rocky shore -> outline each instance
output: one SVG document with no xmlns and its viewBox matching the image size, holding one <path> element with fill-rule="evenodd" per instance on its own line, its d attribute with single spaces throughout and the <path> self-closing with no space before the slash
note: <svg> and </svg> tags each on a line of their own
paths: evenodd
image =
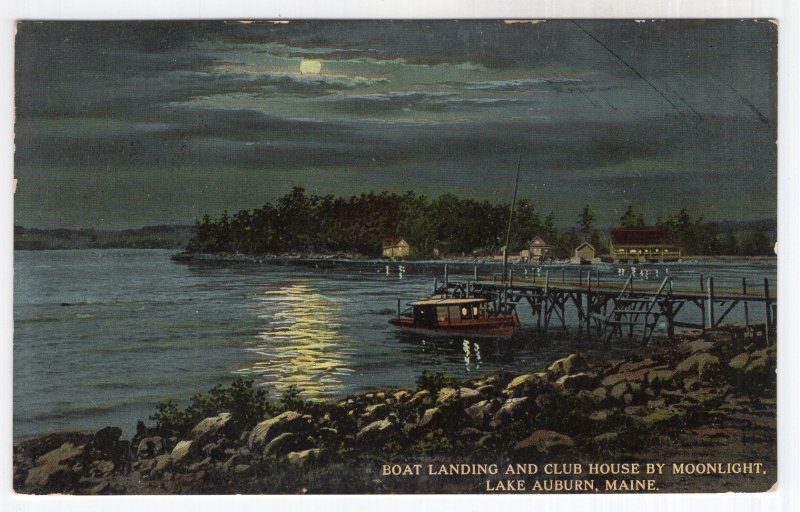
<svg viewBox="0 0 800 512">
<path fill-rule="evenodd" d="M 53 433 L 14 444 L 14 489 L 22 493 L 117 494 L 209 493 L 470 493 L 514 491 L 482 475 L 438 471 L 441 465 L 544 464 L 639 463 L 761 463 L 764 471 L 751 474 L 665 474 L 658 476 L 656 492 L 684 492 L 767 491 L 777 479 L 776 426 L 776 350 L 761 340 L 736 338 L 731 331 L 719 330 L 639 349 L 623 359 L 595 362 L 577 352 L 522 374 L 495 374 L 462 381 L 439 374 L 423 373 L 414 389 L 382 389 L 329 403 L 287 400 L 255 415 L 246 405 L 219 410 L 181 430 L 168 428 L 165 414 L 155 426 L 140 424 L 132 440 L 122 440 L 120 428 L 107 427 L 95 433 Z M 605 475 L 560 475 L 562 482 L 592 481 L 594 487 L 568 489 L 604 492 Z"/>
</svg>

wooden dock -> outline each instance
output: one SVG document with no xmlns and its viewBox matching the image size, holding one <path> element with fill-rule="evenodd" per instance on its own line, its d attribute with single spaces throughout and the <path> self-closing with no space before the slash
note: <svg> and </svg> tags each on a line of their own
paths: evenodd
<svg viewBox="0 0 800 512">
<path fill-rule="evenodd" d="M 630 276 L 623 281 L 618 274 L 602 274 L 598 271 L 578 270 L 567 276 L 564 270 L 537 276 L 515 276 L 510 271 L 507 275 L 479 276 L 476 266 L 472 280 L 451 282 L 445 265 L 444 281 L 434 281 L 434 293 L 457 297 L 486 296 L 495 301 L 498 309 L 515 308 L 521 303 L 528 302 L 535 320 L 537 328 L 545 332 L 554 327 L 567 328 L 567 309 L 574 310 L 578 320 L 577 333 L 591 340 L 595 338 L 609 344 L 613 338 L 638 336 L 645 345 L 661 322 L 665 325 L 668 337 L 674 337 L 676 328 L 713 329 L 724 325 L 732 312 L 738 308 L 744 319 L 743 336 L 764 336 L 769 344 L 774 341 L 777 307 L 773 289 L 767 278 L 755 286 L 742 277 L 740 286 L 731 286 L 731 279 L 726 279 L 724 286 L 715 285 L 715 277 L 700 275 L 696 285 L 673 286 L 673 277 L 667 274 L 651 280 L 637 280 Z M 695 307 L 695 316 L 703 320 L 694 322 L 679 318 L 679 313 L 685 312 Z M 763 308 L 765 321 L 751 323 L 751 312 L 756 313 L 756 308 Z"/>
</svg>

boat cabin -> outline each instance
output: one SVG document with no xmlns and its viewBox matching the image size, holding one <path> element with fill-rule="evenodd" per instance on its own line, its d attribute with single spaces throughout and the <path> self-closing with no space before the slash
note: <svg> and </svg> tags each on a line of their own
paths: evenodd
<svg viewBox="0 0 800 512">
<path fill-rule="evenodd" d="M 434 298 L 417 301 L 410 303 L 412 310 L 412 316 L 414 324 L 420 326 L 437 326 L 456 325 L 472 323 L 476 319 L 489 317 L 489 309 L 488 300 L 483 298 L 454 298 L 438 299 Z"/>
</svg>

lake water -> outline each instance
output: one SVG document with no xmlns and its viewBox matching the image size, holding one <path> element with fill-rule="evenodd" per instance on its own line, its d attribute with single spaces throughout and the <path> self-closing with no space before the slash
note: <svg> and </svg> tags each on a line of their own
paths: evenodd
<svg viewBox="0 0 800 512">
<path fill-rule="evenodd" d="M 441 267 L 410 265 L 402 276 L 394 265 L 372 262 L 337 269 L 257 264 L 188 265 L 171 262 L 169 250 L 77 250 L 73 251 L 15 251 L 14 328 L 14 439 L 51 431 L 92 430 L 115 424 L 132 436 L 137 419 L 146 420 L 162 399 L 187 400 L 191 395 L 241 376 L 254 380 L 274 397 L 293 384 L 309 399 L 335 398 L 381 386 L 412 386 L 424 368 L 464 377 L 502 369 L 517 371 L 537 366 L 576 349 L 598 354 L 608 353 L 595 343 L 539 340 L 533 330 L 526 329 L 513 341 L 470 340 L 466 352 L 463 339 L 431 339 L 397 330 L 386 322 L 396 310 L 397 298 L 411 299 L 430 293 L 434 275 L 441 275 Z M 669 268 L 676 281 L 694 282 L 700 272 L 736 283 L 745 275 L 755 285 L 767 277 L 775 284 L 775 262 L 676 265 Z M 522 323 L 530 326 L 530 310 L 520 309 Z M 750 313 L 754 321 L 764 318 L 761 309 Z M 626 350 L 626 343 L 618 343 L 613 350 Z M 452 279 L 470 277 L 451 271 Z"/>
</svg>

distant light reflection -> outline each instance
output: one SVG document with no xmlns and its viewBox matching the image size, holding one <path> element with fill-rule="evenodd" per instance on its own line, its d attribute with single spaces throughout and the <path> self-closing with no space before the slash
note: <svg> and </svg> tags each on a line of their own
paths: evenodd
<svg viewBox="0 0 800 512">
<path fill-rule="evenodd" d="M 342 377 L 351 374 L 352 339 L 342 332 L 342 308 L 347 299 L 330 297 L 319 293 L 313 286 L 311 280 L 303 280 L 285 286 L 277 290 L 269 290 L 259 297 L 258 311 L 264 327 L 249 350 L 256 355 L 257 361 L 249 368 L 241 369 L 238 373 L 255 378 L 255 380 L 280 394 L 290 386 L 295 385 L 301 390 L 301 395 L 307 398 L 326 398 L 340 393 L 343 388 Z"/>
</svg>

